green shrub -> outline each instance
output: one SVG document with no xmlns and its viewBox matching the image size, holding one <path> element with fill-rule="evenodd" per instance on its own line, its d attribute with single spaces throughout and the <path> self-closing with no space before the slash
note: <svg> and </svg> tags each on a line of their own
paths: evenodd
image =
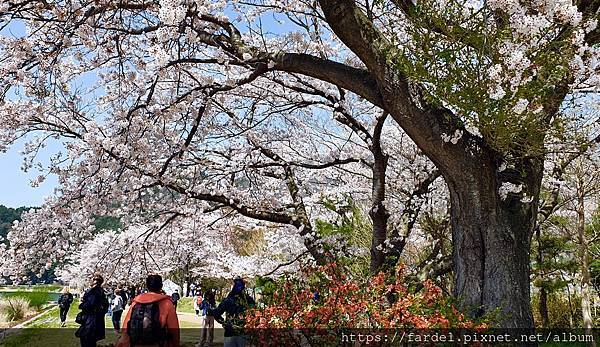
<svg viewBox="0 0 600 347">
<path fill-rule="evenodd" d="M 3 320 L 8 322 L 20 320 L 26 316 L 31 312 L 31 308 L 28 300 L 24 298 L 18 297 L 11 297 L 7 298 L 3 298 L 0 302 L 0 315 L 4 317 Z"/>
<path fill-rule="evenodd" d="M 39 311 L 42 307 L 50 301 L 51 297 L 47 291 L 42 288 L 38 289 L 37 288 L 32 291 L 23 291 L 7 293 L 4 296 L 4 298 L 21 298 L 29 302 L 29 306 L 34 309 Z"/>
</svg>

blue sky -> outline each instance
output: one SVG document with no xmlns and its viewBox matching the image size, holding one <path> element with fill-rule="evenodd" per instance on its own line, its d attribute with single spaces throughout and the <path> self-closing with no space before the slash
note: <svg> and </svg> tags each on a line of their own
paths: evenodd
<svg viewBox="0 0 600 347">
<path fill-rule="evenodd" d="M 57 178 L 53 176 L 36 188 L 31 187 L 29 182 L 39 174 L 33 170 L 27 173 L 21 171 L 22 158 L 19 154 L 23 147 L 25 141 L 21 140 L 14 145 L 5 153 L 0 153 L 0 204 L 11 207 L 30 206 L 37 206 L 41 205 L 45 197 L 51 195 L 54 189 L 57 185 Z M 16 23 L 12 24 L 0 32 L 0 35 L 13 36 L 21 36 L 25 34 L 25 29 L 22 23 Z M 47 161 L 50 153 L 44 152 L 40 158 L 43 161 Z"/>
<path fill-rule="evenodd" d="M 32 188 L 29 182 L 39 175 L 34 169 L 27 173 L 21 171 L 22 156 L 18 155 L 25 141 L 21 141 L 10 148 L 8 152 L 4 153 L 0 153 L 0 191 L 2 192 L 0 196 L 0 204 L 10 207 L 31 206 L 40 206 L 46 196 L 51 195 L 54 189 L 58 184 L 56 176 L 51 176 L 37 188 Z M 49 152 L 44 151 L 39 159 L 46 161 L 49 157 Z"/>
</svg>

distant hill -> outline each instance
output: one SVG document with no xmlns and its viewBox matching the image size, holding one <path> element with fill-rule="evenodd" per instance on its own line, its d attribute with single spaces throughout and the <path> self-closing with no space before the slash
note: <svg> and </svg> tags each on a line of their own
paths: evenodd
<svg viewBox="0 0 600 347">
<path fill-rule="evenodd" d="M 7 207 L 3 205 L 0 205 L 0 236 L 5 237 L 8 233 L 12 225 L 15 220 L 21 220 L 22 213 L 28 210 L 36 207 L 24 207 L 26 206 L 15 208 Z M 94 224 L 97 230 L 119 230 L 122 226 L 119 219 L 114 217 L 108 216 L 95 216 L 94 219 L 95 219 Z"/>
</svg>

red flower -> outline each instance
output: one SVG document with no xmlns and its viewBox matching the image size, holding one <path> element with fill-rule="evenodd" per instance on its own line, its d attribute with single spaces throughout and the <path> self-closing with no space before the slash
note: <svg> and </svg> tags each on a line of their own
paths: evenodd
<svg viewBox="0 0 600 347">
<path fill-rule="evenodd" d="M 398 265 L 395 278 L 386 278 L 385 273 L 380 273 L 362 282 L 348 277 L 341 265 L 333 263 L 323 266 L 305 269 L 304 273 L 312 275 L 299 279 L 288 279 L 279 285 L 266 308 L 250 310 L 246 321 L 247 327 L 270 328 L 321 328 L 336 327 L 385 328 L 404 327 L 427 328 L 450 328 L 453 321 L 456 328 L 476 327 L 483 329 L 488 327 L 484 324 L 477 325 L 467 319 L 443 297 L 441 289 L 430 281 L 425 281 L 423 293 L 411 294 L 404 284 L 404 265 Z M 393 293 L 396 301 L 392 303 L 388 302 L 388 293 Z M 319 301 L 312 300 L 315 289 L 319 294 Z"/>
</svg>

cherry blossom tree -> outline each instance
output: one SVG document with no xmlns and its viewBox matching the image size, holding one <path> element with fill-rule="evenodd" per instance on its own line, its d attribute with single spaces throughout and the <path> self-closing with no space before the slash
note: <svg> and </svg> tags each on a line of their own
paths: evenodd
<svg viewBox="0 0 600 347">
<path fill-rule="evenodd" d="M 346 93 L 389 115 L 435 165 L 446 182 L 450 196 L 456 295 L 462 298 L 462 306 L 477 315 L 502 307 L 505 327 L 533 327 L 529 298 L 529 249 L 537 215 L 547 137 L 566 119 L 560 111 L 566 97 L 578 89 L 595 90 L 598 86 L 598 3 L 593 1 L 491 2 L 453 1 L 439 2 L 324 0 L 314 2 L 277 0 L 247 1 L 43 1 L 17 0 L 0 4 L 0 20 L 6 31 L 17 24 L 26 26 L 25 36 L 5 36 L 0 40 L 4 99 L 0 112 L 2 149 L 28 134 L 38 133 L 26 150 L 32 157 L 48 138 L 64 138 L 65 151 L 54 157 L 48 170 L 61 178 L 60 199 L 48 202 L 55 215 L 68 209 L 75 228 L 51 225 L 50 240 L 29 240 L 33 243 L 67 243 L 91 232 L 85 228 L 85 216 L 116 214 L 134 223 L 150 219 L 161 223 L 200 211 L 231 210 L 247 217 L 296 227 L 314 257 L 322 257 L 314 240 L 310 214 L 319 185 L 353 189 L 352 182 L 339 182 L 341 172 L 359 164 L 370 151 L 333 124 L 325 122 L 328 94 L 340 99 Z M 311 93 L 313 89 L 327 90 L 326 95 Z M 311 195 L 300 182 L 309 182 Z M 30 256 L 44 251 L 33 247 Z"/>
<path fill-rule="evenodd" d="M 141 283 L 149 273 L 159 273 L 172 278 L 175 272 L 183 271 L 183 280 L 182 285 L 191 284 L 193 280 L 201 278 L 230 278 L 241 276 L 250 278 L 268 273 L 273 277 L 290 270 L 281 265 L 307 254 L 303 250 L 302 240 L 292 228 L 271 228 L 262 235 L 263 245 L 256 253 L 248 255 L 241 255 L 236 251 L 227 237 L 229 233 L 221 231 L 229 227 L 222 222 L 216 224 L 205 217 L 201 219 L 184 219 L 160 229 L 160 225 L 132 226 L 125 230 L 100 233 L 81 245 L 80 250 L 62 260 L 58 272 L 59 279 L 72 285 L 85 286 L 90 276 L 95 273 L 102 273 L 108 283 Z"/>
</svg>

